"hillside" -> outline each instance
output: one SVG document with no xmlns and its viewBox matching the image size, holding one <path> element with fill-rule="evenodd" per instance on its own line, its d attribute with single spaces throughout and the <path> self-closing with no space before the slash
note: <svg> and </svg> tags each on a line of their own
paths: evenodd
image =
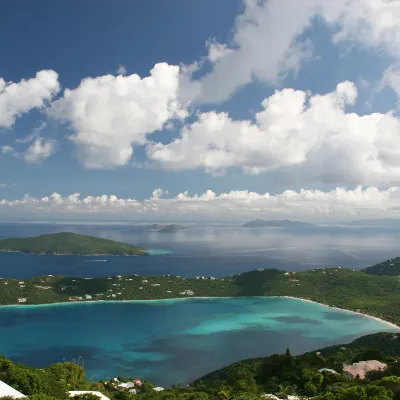
<svg viewBox="0 0 400 400">
<path fill-rule="evenodd" d="M 315 225 L 308 223 L 298 221 L 282 220 L 267 220 L 257 219 L 248 222 L 241 227 L 245 227 L 249 228 L 258 227 L 273 227 L 294 228 L 306 228 L 315 227 Z"/>
<path fill-rule="evenodd" d="M 386 275 L 387 276 L 400 276 L 400 257 L 396 257 L 396 258 L 389 259 L 383 262 L 367 268 L 363 269 L 362 272 L 363 272 L 374 275 L 382 276 Z"/>
<path fill-rule="evenodd" d="M 293 273 L 276 270 L 257 270 L 223 278 L 208 278 L 202 279 L 167 276 L 119 276 L 87 279 L 76 277 L 42 277 L 27 279 L 21 283 L 15 279 L 5 279 L 0 281 L 0 304 L 17 304 L 19 298 L 25 299 L 24 304 L 36 304 L 75 301 L 96 300 L 136 300 L 166 299 L 196 296 L 201 297 L 273 296 L 290 296 L 312 300 L 324 304 L 361 312 L 384 319 L 400 325 L 400 280 L 396 277 L 378 276 L 342 268 L 325 268 Z"/>
<path fill-rule="evenodd" d="M 55 255 L 125 255 L 129 256 L 138 255 L 146 255 L 145 249 L 143 248 L 115 241 L 67 232 L 60 232 L 62 233 L 49 234 L 26 238 L 12 238 L 0 240 L 0 251 L 7 252 L 15 251 L 27 253 Z"/>
<path fill-rule="evenodd" d="M 120 382 L 135 381 L 134 377 L 118 378 L 119 382 L 111 380 L 92 382 L 86 378 L 84 368 L 73 362 L 66 362 L 54 364 L 42 369 L 14 363 L 10 360 L 0 356 L 0 379 L 29 397 L 30 400 L 67 400 L 67 390 L 94 390 L 102 393 L 112 400 L 259 400 L 266 399 L 266 393 L 275 395 L 282 399 L 287 399 L 289 395 L 301 396 L 302 399 L 327 400 L 397 400 L 400 396 L 400 342 L 399 335 L 388 333 L 378 333 L 359 338 L 351 343 L 333 346 L 296 356 L 291 355 L 289 349 L 283 354 L 279 354 L 240 361 L 208 374 L 183 387 L 175 386 L 158 391 L 154 390 L 157 382 L 150 383 L 140 375 L 135 378 L 141 378 L 141 386 L 135 386 L 138 394 L 130 394 L 127 389 L 117 388 Z M 343 362 L 349 364 L 368 359 L 375 359 L 388 364 L 386 371 L 369 373 L 364 380 L 348 380 L 342 373 Z M 318 371 L 323 368 L 328 368 L 337 372 L 336 374 Z M 79 400 L 94 400 L 94 397 L 80 397 Z M 188 369 L 193 360 L 187 359 Z"/>
<path fill-rule="evenodd" d="M 382 373 L 376 373 L 369 382 L 358 381 L 357 393 L 361 394 L 363 386 L 372 381 L 377 384 L 383 376 L 400 376 L 400 370 L 394 357 L 400 357 L 400 336 L 389 333 L 378 333 L 362 337 L 348 344 L 337 345 L 307 353 L 297 356 L 290 356 L 290 348 L 285 355 L 274 355 L 267 357 L 244 360 L 210 373 L 200 378 L 193 383 L 195 390 L 216 393 L 220 390 L 227 390 L 231 392 L 241 392 L 246 390 L 253 393 L 261 392 L 277 394 L 281 396 L 286 388 L 286 394 L 311 396 L 322 395 L 318 399 L 346 400 L 355 399 L 363 399 L 386 400 L 392 397 L 381 397 L 352 397 L 350 392 L 345 396 L 334 397 L 336 391 L 342 395 L 341 391 L 349 385 L 349 381 L 341 375 L 343 363 L 351 364 L 362 360 L 373 359 L 388 363 L 389 369 Z M 337 375 L 319 373 L 318 369 L 327 368 L 337 371 Z M 396 378 L 396 392 L 400 393 L 400 378 Z M 329 391 L 332 393 L 332 397 L 321 397 Z M 336 387 L 329 385 L 333 383 L 340 384 Z M 316 351 L 322 355 L 317 356 Z"/>
</svg>

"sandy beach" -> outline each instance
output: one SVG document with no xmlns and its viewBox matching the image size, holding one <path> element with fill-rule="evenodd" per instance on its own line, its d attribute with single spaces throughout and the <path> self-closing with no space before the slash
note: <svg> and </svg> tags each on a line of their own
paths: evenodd
<svg viewBox="0 0 400 400">
<path fill-rule="evenodd" d="M 187 301 L 193 299 L 209 300 L 224 299 L 234 299 L 239 297 L 208 297 L 195 296 L 191 297 L 186 297 L 163 299 L 152 299 L 148 300 L 144 299 L 132 300 L 94 300 L 75 302 L 62 302 L 56 303 L 34 304 L 23 304 L 1 305 L 0 308 L 14 307 L 23 308 L 37 307 L 58 306 L 62 305 L 64 306 L 68 306 L 80 304 L 107 303 L 124 303 L 128 302 L 141 303 L 164 303 L 178 301 Z M 364 313 L 332 306 L 307 299 L 290 296 L 250 296 L 248 297 L 271 298 L 284 298 L 297 300 L 317 304 L 325 307 L 358 315 L 373 319 L 386 325 L 400 332 L 400 326 L 380 318 Z"/>
<path fill-rule="evenodd" d="M 286 298 L 298 300 L 306 302 L 318 304 L 335 310 L 348 312 L 354 314 L 359 315 L 373 319 L 379 322 L 383 323 L 388 326 L 399 331 L 400 331 L 400 326 L 399 326 L 395 324 L 377 317 L 367 314 L 355 311 L 337 307 L 335 307 L 325 304 L 314 301 L 307 299 L 297 297 L 289 296 L 276 296 Z"/>
</svg>

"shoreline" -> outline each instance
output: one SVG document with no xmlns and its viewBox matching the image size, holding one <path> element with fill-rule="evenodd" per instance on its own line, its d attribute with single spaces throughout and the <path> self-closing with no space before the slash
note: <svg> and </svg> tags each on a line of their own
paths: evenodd
<svg viewBox="0 0 400 400">
<path fill-rule="evenodd" d="M 312 300 L 302 298 L 291 296 L 277 296 L 280 297 L 297 300 L 305 302 L 317 304 L 325 307 L 339 311 L 342 311 L 369 318 L 381 323 L 382 323 L 390 327 L 399 331 L 400 333 L 400 326 L 397 325 L 391 322 L 375 316 L 351 310 L 332 306 L 322 303 L 317 302 Z"/>
<path fill-rule="evenodd" d="M 307 299 L 291 296 L 244 296 L 226 297 L 195 296 L 191 297 L 160 299 L 149 299 L 127 300 L 92 300 L 76 302 L 61 302 L 38 304 L 20 304 L 0 305 L 0 310 L 4 308 L 20 308 L 27 309 L 37 307 L 66 306 L 90 304 L 89 305 L 97 304 L 116 303 L 137 303 L 141 304 L 152 303 L 164 303 L 180 301 L 197 300 L 239 299 L 250 298 L 273 299 L 289 299 L 311 303 L 335 310 L 350 313 L 369 318 L 386 325 L 400 332 L 400 326 L 391 322 L 375 316 L 347 309 L 332 306 L 322 303 Z"/>
</svg>

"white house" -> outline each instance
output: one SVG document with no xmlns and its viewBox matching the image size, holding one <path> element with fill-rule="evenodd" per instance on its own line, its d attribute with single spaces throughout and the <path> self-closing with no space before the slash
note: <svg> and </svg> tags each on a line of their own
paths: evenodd
<svg viewBox="0 0 400 400">
<path fill-rule="evenodd" d="M 26 398 L 27 397 L 10 386 L 5 383 L 1 381 L 0 382 L 0 398 L 5 397 L 9 397 L 13 398 L 18 399 Z"/>
<path fill-rule="evenodd" d="M 164 391 L 165 389 L 161 387 L 156 387 L 152 389 L 157 392 Z"/>
<path fill-rule="evenodd" d="M 98 391 L 70 391 L 69 390 L 68 395 L 70 398 L 74 398 L 76 396 L 86 394 L 92 394 L 99 397 L 102 400 L 110 400 L 110 399 Z"/>
</svg>

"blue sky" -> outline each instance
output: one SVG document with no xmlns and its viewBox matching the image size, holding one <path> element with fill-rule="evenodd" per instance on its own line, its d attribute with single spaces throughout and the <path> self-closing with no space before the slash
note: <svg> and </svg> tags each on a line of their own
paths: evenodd
<svg viewBox="0 0 400 400">
<path fill-rule="evenodd" d="M 226 218 L 247 218 L 254 215 L 311 217 L 304 211 L 311 200 L 319 219 L 397 215 L 396 188 L 400 181 L 400 129 L 397 111 L 400 89 L 399 58 L 400 5 L 382 0 L 336 0 L 328 4 L 321 0 L 306 0 L 300 4 L 294 0 L 232 0 L 224 3 L 151 0 L 134 2 L 125 0 L 86 2 L 75 0 L 64 3 L 42 0 L 20 4 L 7 0 L 3 4 L 4 21 L 0 26 L 1 61 L 0 67 L 0 133 L 0 218 L 86 218 L 89 212 L 101 219 L 103 210 L 130 219 L 151 219 L 220 217 L 221 210 L 228 210 Z M 128 205 L 126 199 L 135 199 L 137 206 Z"/>
</svg>

